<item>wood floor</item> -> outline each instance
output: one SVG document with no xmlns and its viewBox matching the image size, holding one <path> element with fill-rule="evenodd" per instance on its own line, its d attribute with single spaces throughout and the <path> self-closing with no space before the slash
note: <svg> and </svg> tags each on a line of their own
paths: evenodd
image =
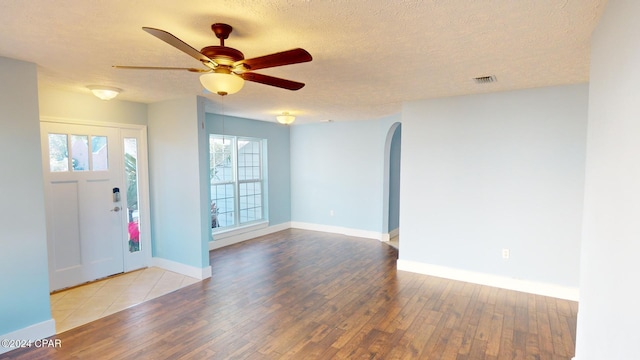
<svg viewBox="0 0 640 360">
<path fill-rule="evenodd" d="M 569 359 L 574 355 L 577 303 L 563 300 L 454 281 L 396 270 L 397 250 L 378 241 L 300 230 L 286 230 L 281 232 L 211 252 L 212 278 L 55 336 L 62 343 L 60 348 L 18 349 L 3 355 L 11 359 L 333 359 Z"/>
</svg>

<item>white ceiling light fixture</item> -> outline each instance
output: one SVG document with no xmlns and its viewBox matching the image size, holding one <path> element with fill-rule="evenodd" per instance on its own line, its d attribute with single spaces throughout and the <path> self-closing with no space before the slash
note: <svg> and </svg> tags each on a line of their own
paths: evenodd
<svg viewBox="0 0 640 360">
<path fill-rule="evenodd" d="M 277 121 L 282 124 L 288 125 L 294 122 L 295 120 L 295 116 L 289 114 L 289 112 L 284 112 L 280 115 L 276 116 Z"/>
<path fill-rule="evenodd" d="M 211 92 L 222 96 L 236 93 L 242 89 L 244 84 L 244 79 L 228 71 L 223 71 L 226 69 L 216 69 L 215 72 L 207 73 L 200 76 L 200 81 L 204 88 Z"/>
<path fill-rule="evenodd" d="M 90 89 L 95 96 L 103 100 L 110 100 L 116 97 L 123 90 L 118 88 L 114 87 L 94 85 L 91 85 L 86 87 Z"/>
</svg>

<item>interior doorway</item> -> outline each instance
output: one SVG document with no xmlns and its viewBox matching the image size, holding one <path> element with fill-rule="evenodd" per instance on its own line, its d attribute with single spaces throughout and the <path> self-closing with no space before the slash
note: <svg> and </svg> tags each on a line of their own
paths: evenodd
<svg viewBox="0 0 640 360">
<path fill-rule="evenodd" d="M 390 245 L 399 248 L 400 218 L 400 199 L 401 145 L 401 123 L 397 122 L 390 127 L 387 133 L 385 144 L 384 188 L 383 240 L 388 241 Z"/>
</svg>

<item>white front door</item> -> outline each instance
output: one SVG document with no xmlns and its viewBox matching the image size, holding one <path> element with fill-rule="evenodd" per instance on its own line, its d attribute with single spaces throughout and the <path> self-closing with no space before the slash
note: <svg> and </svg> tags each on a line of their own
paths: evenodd
<svg viewBox="0 0 640 360">
<path fill-rule="evenodd" d="M 109 127 L 76 125 L 42 122 L 41 132 L 47 220 L 47 234 L 49 261 L 50 289 L 57 290 L 123 272 L 124 270 L 124 248 L 126 232 L 124 225 L 127 220 L 123 169 L 123 150 L 118 129 Z"/>
</svg>

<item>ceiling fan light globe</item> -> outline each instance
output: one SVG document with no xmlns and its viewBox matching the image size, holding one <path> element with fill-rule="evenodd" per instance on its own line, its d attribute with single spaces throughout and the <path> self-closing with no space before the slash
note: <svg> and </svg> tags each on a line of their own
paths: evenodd
<svg viewBox="0 0 640 360">
<path fill-rule="evenodd" d="M 200 82 L 204 88 L 213 93 L 221 95 L 234 94 L 241 90 L 244 84 L 244 79 L 234 74 L 220 73 L 212 72 L 200 76 Z"/>
</svg>

